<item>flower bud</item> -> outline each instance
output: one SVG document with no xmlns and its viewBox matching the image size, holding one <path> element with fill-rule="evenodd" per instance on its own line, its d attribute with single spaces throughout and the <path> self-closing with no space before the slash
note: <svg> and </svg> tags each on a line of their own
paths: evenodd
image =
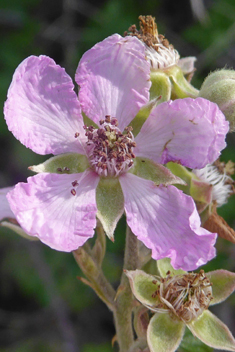
<svg viewBox="0 0 235 352">
<path fill-rule="evenodd" d="M 231 70 L 221 69 L 223 70 L 213 72 L 206 78 L 198 95 L 204 98 L 216 103 L 224 114 L 226 118 L 230 123 L 230 132 L 235 131 L 235 71 Z"/>
</svg>

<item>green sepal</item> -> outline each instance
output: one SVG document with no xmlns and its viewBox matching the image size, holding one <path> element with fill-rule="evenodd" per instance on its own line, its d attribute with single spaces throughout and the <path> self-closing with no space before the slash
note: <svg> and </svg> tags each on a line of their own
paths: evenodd
<svg viewBox="0 0 235 352">
<path fill-rule="evenodd" d="M 97 129 L 100 127 L 92 120 L 83 112 L 82 113 L 84 124 L 84 125 L 88 126 L 92 126 L 96 129 Z"/>
<path fill-rule="evenodd" d="M 30 170 L 38 173 L 43 172 L 53 173 L 64 174 L 68 174 L 79 173 L 83 172 L 89 167 L 89 163 L 88 159 L 85 155 L 74 153 L 68 153 L 64 154 L 61 154 L 57 156 L 54 156 L 50 158 L 43 163 L 38 165 L 32 166 L 29 167 Z"/>
<path fill-rule="evenodd" d="M 180 67 L 177 66 L 173 66 L 167 70 L 167 72 L 172 83 L 173 87 L 173 95 L 174 95 L 178 98 L 184 98 L 189 97 L 194 98 L 198 97 L 199 93 L 199 91 L 190 84 L 184 76 L 184 75 Z"/>
<path fill-rule="evenodd" d="M 135 117 L 130 123 L 130 125 L 133 129 L 132 132 L 135 137 L 139 132 L 144 123 L 147 119 L 152 110 L 159 102 L 159 98 L 155 98 L 143 106 L 141 108 Z"/>
<path fill-rule="evenodd" d="M 184 336 L 180 345 L 180 346 L 177 351 L 180 352 L 213 352 L 214 350 L 214 349 L 205 344 L 200 340 L 194 336 L 188 328 L 186 328 L 184 335 Z"/>
<path fill-rule="evenodd" d="M 157 306 L 160 302 L 157 296 L 156 295 L 156 298 L 154 294 L 159 287 L 160 281 L 155 277 L 157 276 L 150 275 L 141 270 L 137 269 L 138 270 L 130 271 L 125 271 L 126 274 L 129 279 L 130 285 L 133 293 L 137 300 L 138 300 L 144 305 L 150 308 L 150 310 L 152 306 L 153 308 Z"/>
<path fill-rule="evenodd" d="M 200 207 L 202 212 L 206 207 L 207 205 L 211 203 L 212 199 L 212 187 L 210 184 L 200 181 L 196 175 L 185 167 L 179 164 L 171 162 L 167 163 L 167 168 L 169 168 L 173 174 L 179 177 L 183 180 L 185 181 L 186 185 L 182 185 L 177 186 L 178 188 L 182 190 L 187 194 L 191 196 L 196 202 L 201 203 L 199 207 Z"/>
<path fill-rule="evenodd" d="M 97 215 L 97 216 L 101 223 L 108 237 L 113 241 L 114 239 L 113 235 L 117 224 L 124 211 L 124 198 L 122 190 L 118 178 L 111 178 L 105 177 L 107 178 L 100 178 L 100 180 L 96 190 Z"/>
<path fill-rule="evenodd" d="M 164 72 L 159 71 L 153 72 L 155 71 L 151 72 L 150 77 L 152 84 L 150 90 L 150 100 L 151 100 L 157 97 L 161 97 L 161 102 L 168 101 L 170 100 L 171 94 L 172 86 L 171 82 L 169 78 Z"/>
<path fill-rule="evenodd" d="M 152 181 L 157 185 L 163 184 L 164 185 L 179 184 L 184 185 L 185 183 L 182 179 L 173 174 L 169 169 L 160 164 L 156 163 L 149 159 L 148 158 L 136 157 L 134 160 L 134 164 L 132 168 L 131 168 L 129 172 L 134 174 L 139 177 Z"/>
<path fill-rule="evenodd" d="M 162 258 L 164 259 L 157 260 L 157 267 L 161 276 L 161 277 L 165 278 L 167 276 L 167 272 L 170 272 L 171 276 L 179 275 L 183 275 L 188 273 L 187 272 L 181 269 L 176 270 L 171 266 L 171 262 L 170 258 Z"/>
<path fill-rule="evenodd" d="M 148 345 L 150 349 L 150 352 L 172 352 L 176 351 L 183 337 L 185 329 L 185 325 L 182 321 L 171 315 L 167 313 L 156 313 L 151 319 L 148 327 L 147 334 L 147 339 Z"/>
<path fill-rule="evenodd" d="M 17 234 L 24 238 L 28 240 L 35 241 L 39 240 L 38 237 L 35 236 L 31 236 L 26 233 L 20 226 L 9 221 L 2 221 L 0 224 L 0 226 L 8 228 Z"/>
<path fill-rule="evenodd" d="M 214 305 L 224 301 L 230 295 L 234 292 L 235 288 L 235 273 L 226 270 L 220 269 L 221 270 L 217 270 L 206 273 L 206 275 L 211 282 L 212 284 L 212 293 L 213 299 L 210 304 L 210 305 Z"/>
<path fill-rule="evenodd" d="M 194 335 L 207 345 L 214 348 L 218 349 L 231 351 L 235 351 L 235 340 L 227 326 L 213 314 L 209 310 L 205 310 L 197 319 L 192 321 L 192 322 L 187 324 L 188 327 Z"/>
<path fill-rule="evenodd" d="M 168 162 L 166 165 L 169 170 L 176 176 L 182 179 L 185 183 L 185 185 L 180 186 L 182 185 L 176 186 L 180 189 L 184 191 L 184 193 L 189 194 L 190 194 L 190 189 L 191 179 L 194 178 L 194 174 L 191 172 L 185 167 L 179 164 L 172 162 Z"/>
<path fill-rule="evenodd" d="M 133 321 L 134 329 L 138 338 L 145 338 L 146 341 L 146 335 L 147 329 L 149 322 L 149 318 L 148 309 L 146 308 L 141 305 L 137 307 L 136 307 L 133 312 L 134 313 L 134 317 Z"/>
<path fill-rule="evenodd" d="M 212 201 L 212 191 L 213 187 L 211 184 L 195 179 L 192 178 L 191 180 L 190 189 L 190 194 L 194 200 L 207 204 L 210 204 Z"/>
</svg>

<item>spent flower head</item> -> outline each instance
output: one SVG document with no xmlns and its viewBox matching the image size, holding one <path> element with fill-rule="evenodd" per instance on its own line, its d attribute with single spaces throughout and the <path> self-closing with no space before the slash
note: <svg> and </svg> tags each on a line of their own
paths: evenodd
<svg viewBox="0 0 235 352">
<path fill-rule="evenodd" d="M 164 35 L 158 33 L 157 25 L 153 16 L 139 16 L 139 20 L 140 30 L 137 29 L 136 25 L 132 25 L 124 34 L 124 36 L 133 36 L 144 43 L 146 57 L 150 64 L 151 72 L 151 78 L 152 86 L 150 90 L 150 98 L 153 99 L 157 97 L 161 97 L 161 101 L 165 101 L 172 99 L 190 97 L 194 98 L 198 96 L 198 90 L 193 87 L 190 83 L 195 70 L 194 65 L 196 58 L 194 57 L 189 57 L 181 59 L 179 54 L 172 44 L 171 45 Z"/>
<path fill-rule="evenodd" d="M 200 220 L 192 199 L 171 184 L 183 182 L 162 165 L 171 160 L 191 168 L 201 168 L 218 158 L 221 149 L 225 147 L 225 137 L 229 125 L 216 105 L 204 99 L 180 99 L 163 103 L 154 107 L 137 135 L 131 127 L 131 123 L 141 108 L 149 102 L 150 74 L 150 67 L 145 55 L 145 45 L 135 37 L 122 37 L 116 34 L 93 46 L 84 54 L 77 68 L 75 79 L 79 87 L 79 97 L 75 94 L 72 81 L 63 68 L 55 64 L 53 60 L 45 56 L 36 57 L 32 56 L 24 60 L 15 71 L 4 110 L 6 121 L 10 130 L 23 144 L 39 154 L 52 154 L 56 155 L 40 165 L 30 167 L 37 175 L 28 178 L 27 183 L 19 183 L 8 193 L 7 197 L 16 219 L 26 233 L 39 238 L 44 243 L 55 249 L 63 251 L 72 251 L 83 245 L 93 235 L 97 217 L 101 222 L 107 235 L 112 239 L 116 224 L 124 212 L 129 226 L 134 234 L 151 250 L 153 258 L 171 257 L 174 268 L 193 269 L 213 258 L 215 254 L 214 246 L 216 235 L 200 227 Z"/>
<path fill-rule="evenodd" d="M 223 301 L 235 290 L 235 274 L 224 270 L 217 270 L 205 274 L 203 270 L 198 273 L 189 273 L 181 271 L 175 271 L 169 264 L 168 259 L 163 259 L 158 262 L 158 267 L 162 277 L 150 275 L 140 270 L 130 271 L 125 271 L 129 279 L 132 291 L 137 300 L 154 313 L 147 328 L 147 342 L 151 352 L 161 352 L 176 351 L 179 346 L 184 334 L 186 325 L 190 329 L 194 336 L 198 337 L 204 343 L 214 348 L 231 351 L 235 351 L 235 340 L 227 327 L 213 314 L 208 309 L 209 306 Z"/>
</svg>

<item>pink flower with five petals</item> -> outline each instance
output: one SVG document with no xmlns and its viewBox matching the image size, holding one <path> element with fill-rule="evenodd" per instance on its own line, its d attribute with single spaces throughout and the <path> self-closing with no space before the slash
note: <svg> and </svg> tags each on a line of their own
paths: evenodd
<svg viewBox="0 0 235 352">
<path fill-rule="evenodd" d="M 117 222 L 125 211 L 127 222 L 133 233 L 151 250 L 154 260 L 170 256 L 174 269 L 192 270 L 208 261 L 215 256 L 214 244 L 217 236 L 200 227 L 200 219 L 192 199 L 171 184 L 181 182 L 168 170 L 159 164 L 175 161 L 191 168 L 201 168 L 217 159 L 221 151 L 225 146 L 225 136 L 228 130 L 228 124 L 218 106 L 202 98 L 194 99 L 188 98 L 162 103 L 153 109 L 135 138 L 129 126 L 141 107 L 148 103 L 150 83 L 150 68 L 145 56 L 145 46 L 134 37 L 123 38 L 116 34 L 93 46 L 84 54 L 79 64 L 75 78 L 79 88 L 79 100 L 76 95 L 71 78 L 51 59 L 44 56 L 36 57 L 32 56 L 23 61 L 16 70 L 10 87 L 4 111 L 9 130 L 25 145 L 37 153 L 55 155 L 44 164 L 31 168 L 39 174 L 28 178 L 27 183 L 20 183 L 6 196 L 18 222 L 27 233 L 38 238 L 52 248 L 63 251 L 72 251 L 83 245 L 93 235 L 96 224 L 96 216 L 100 219 L 108 236 L 112 238 Z M 86 122 L 85 130 L 82 111 Z"/>
</svg>

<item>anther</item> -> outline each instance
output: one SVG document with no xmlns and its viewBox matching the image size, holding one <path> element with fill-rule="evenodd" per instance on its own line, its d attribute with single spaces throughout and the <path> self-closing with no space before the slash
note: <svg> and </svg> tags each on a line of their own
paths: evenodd
<svg viewBox="0 0 235 352">
<path fill-rule="evenodd" d="M 73 189 L 72 188 L 71 193 L 74 197 L 76 195 L 76 191 L 77 190 Z"/>
</svg>

